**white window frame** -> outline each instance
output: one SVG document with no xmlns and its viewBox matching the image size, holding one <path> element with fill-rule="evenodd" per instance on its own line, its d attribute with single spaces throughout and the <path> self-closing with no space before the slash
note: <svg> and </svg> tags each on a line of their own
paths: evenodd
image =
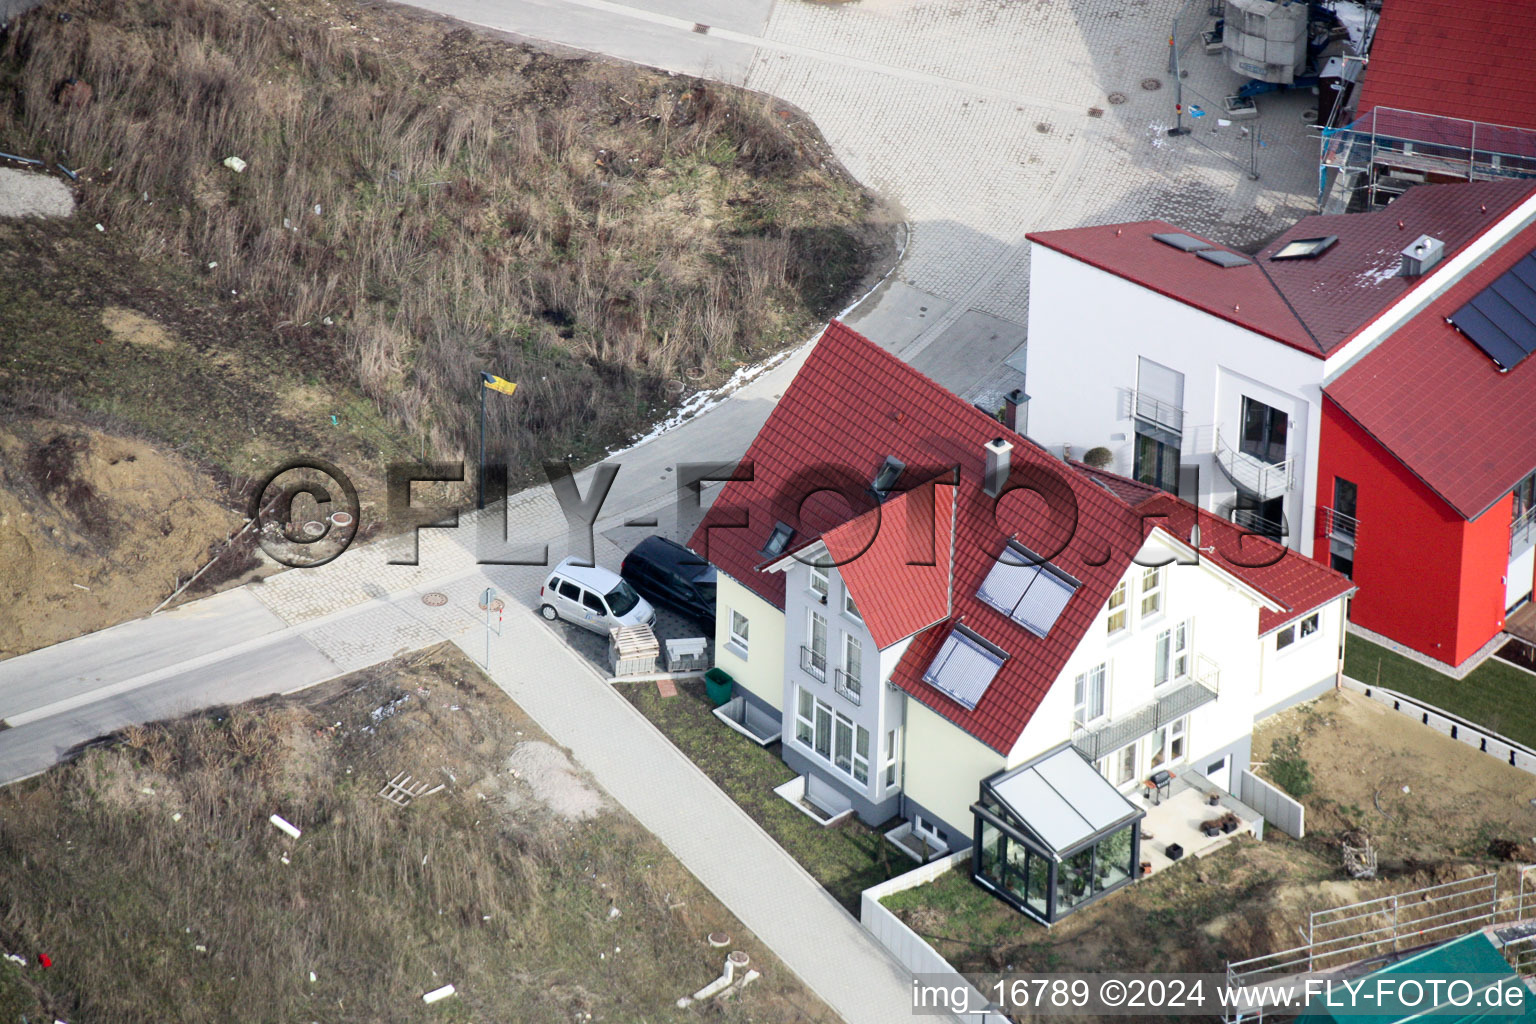
<svg viewBox="0 0 1536 1024">
<path fill-rule="evenodd" d="M 1162 614 L 1164 605 L 1164 566 L 1144 568 L 1141 579 L 1140 618 L 1144 620 L 1152 619 Z M 1147 607 L 1150 600 L 1151 608 Z"/>
<path fill-rule="evenodd" d="M 749 637 L 750 621 L 744 614 L 733 608 L 729 610 L 729 623 L 728 628 L 729 644 L 737 648 L 741 657 L 746 657 L 749 650 Z M 738 633 L 738 620 L 740 620 L 740 629 Z"/>
<path fill-rule="evenodd" d="M 897 752 L 899 748 L 899 729 L 889 729 L 886 734 L 886 748 L 884 762 L 884 783 L 887 789 L 896 786 L 897 770 Z"/>
<path fill-rule="evenodd" d="M 818 596 L 822 603 L 826 602 L 829 593 L 830 585 L 829 573 L 825 568 L 816 564 L 808 564 L 808 584 L 810 591 Z"/>
<path fill-rule="evenodd" d="M 1276 631 L 1276 654 L 1283 654 L 1293 649 L 1321 632 L 1320 625 L 1321 611 L 1316 611 Z M 1282 638 L 1288 638 L 1282 643 Z"/>
<path fill-rule="evenodd" d="M 1123 787 L 1136 781 L 1138 761 L 1137 754 L 1138 741 L 1134 740 L 1125 746 L 1111 754 L 1112 766 L 1116 771 L 1113 780 L 1117 787 Z"/>
<path fill-rule="evenodd" d="M 843 584 L 843 611 L 859 622 L 863 622 L 862 616 L 858 610 L 850 589 L 845 581 Z"/>
<path fill-rule="evenodd" d="M 1105 717 L 1108 709 L 1107 663 L 1101 663 L 1074 677 L 1074 686 L 1073 721 L 1076 726 L 1085 727 L 1092 725 Z M 1089 714 L 1093 709 L 1092 691 L 1091 687 L 1097 687 L 1097 713 Z"/>
<path fill-rule="evenodd" d="M 800 744 L 808 749 L 814 749 L 816 699 L 813 692 L 801 686 L 796 686 L 795 718 L 795 738 Z"/>
<path fill-rule="evenodd" d="M 812 608 L 808 609 L 806 647 L 811 653 L 811 662 L 806 668 L 810 674 L 824 681 L 827 677 L 827 653 L 829 628 L 826 616 Z M 815 657 L 819 654 L 822 666 L 818 672 L 815 666 Z M 817 649 L 817 629 L 820 625 L 820 650 Z"/>
<path fill-rule="evenodd" d="M 843 634 L 844 639 L 842 657 L 842 666 L 845 686 L 856 694 L 862 694 L 862 644 L 858 636 L 845 630 Z"/>
<path fill-rule="evenodd" d="M 1129 581 L 1122 579 L 1112 592 L 1106 604 L 1107 614 L 1107 632 L 1110 637 L 1125 635 L 1129 626 Z M 1118 617 L 1119 625 L 1115 625 Z"/>
</svg>

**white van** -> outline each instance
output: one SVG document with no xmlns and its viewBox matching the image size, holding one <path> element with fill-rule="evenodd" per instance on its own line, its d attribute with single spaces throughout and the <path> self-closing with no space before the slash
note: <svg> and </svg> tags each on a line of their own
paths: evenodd
<svg viewBox="0 0 1536 1024">
<path fill-rule="evenodd" d="M 555 567 L 540 589 L 540 614 L 549 621 L 563 619 L 606 636 L 611 628 L 636 625 L 654 625 L 655 613 L 651 605 L 636 592 L 631 585 L 616 573 L 602 568 L 577 565 L 575 558 L 566 558 Z"/>
</svg>

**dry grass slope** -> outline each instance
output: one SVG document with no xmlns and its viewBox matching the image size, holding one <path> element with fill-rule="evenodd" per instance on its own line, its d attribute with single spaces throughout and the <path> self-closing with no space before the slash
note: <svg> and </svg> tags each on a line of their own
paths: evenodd
<svg viewBox="0 0 1536 1024">
<path fill-rule="evenodd" d="M 596 815 L 573 816 L 549 790 L 551 772 L 515 771 L 510 757 L 525 746 L 567 762 L 530 720 L 451 646 L 412 660 L 370 670 L 305 696 L 311 707 L 279 702 L 129 730 L 113 744 L 0 793 L 0 950 L 51 954 L 54 968 L 24 972 L 53 1014 L 67 1020 L 227 1024 L 232 1021 L 645 1021 L 698 1020 L 700 1008 L 679 1012 L 672 1003 L 718 974 L 724 954 L 703 941 L 709 931 L 724 930 L 765 975 L 729 1003 L 702 1007 L 709 1020 L 828 1021 L 832 1016 L 635 821 L 605 801 Z M 448 788 L 401 809 L 379 798 L 379 787 L 401 770 Z M 451 981 L 460 997 L 427 1008 L 420 995 Z M 293 841 L 267 822 L 275 811 L 304 829 Z M 592 784 L 578 768 L 562 769 L 564 792 Z M 0 972 L 0 1010 L 7 1009 L 7 976 Z M 25 988 L 8 996 L 25 1007 Z"/>
<path fill-rule="evenodd" d="M 255 310 L 317 362 L 337 365 L 377 401 L 397 428 L 443 458 L 470 451 L 477 369 L 488 368 L 523 384 L 516 403 L 493 402 L 494 428 L 514 466 L 623 439 L 667 399 L 665 383 L 697 367 L 709 372 L 782 344 L 836 308 L 885 237 L 869 231 L 869 198 L 817 155 L 813 138 L 795 136 L 766 98 L 653 72 L 555 58 L 397 13 L 211 0 L 68 0 L 21 18 L 0 46 L 0 83 L 11 97 L 9 147 L 63 159 L 83 172 L 83 215 L 131 238 L 139 258 L 200 275 L 217 301 Z M 60 84 L 73 75 L 92 85 L 94 99 L 78 106 L 56 102 Z M 248 163 L 242 174 L 222 166 L 231 155 Z M 343 20 L 371 19 L 364 33 Z"/>
</svg>

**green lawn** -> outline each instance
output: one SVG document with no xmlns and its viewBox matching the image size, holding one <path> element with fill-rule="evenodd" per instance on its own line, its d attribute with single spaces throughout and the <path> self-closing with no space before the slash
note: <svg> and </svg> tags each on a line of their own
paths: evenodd
<svg viewBox="0 0 1536 1024">
<path fill-rule="evenodd" d="M 1345 674 L 1369 685 L 1378 685 L 1421 700 L 1529 746 L 1536 747 L 1536 678 L 1520 669 L 1492 658 L 1459 681 L 1356 636 L 1350 636 L 1346 644 Z"/>
<path fill-rule="evenodd" d="M 833 827 L 823 827 L 772 791 L 776 788 L 796 775 L 778 756 L 776 744 L 764 749 L 720 722 L 713 714 L 701 683 L 679 683 L 677 697 L 661 698 L 654 682 L 619 684 L 615 687 L 666 735 L 846 907 L 856 914 L 862 890 L 917 866 L 875 831 L 852 819 Z"/>
</svg>

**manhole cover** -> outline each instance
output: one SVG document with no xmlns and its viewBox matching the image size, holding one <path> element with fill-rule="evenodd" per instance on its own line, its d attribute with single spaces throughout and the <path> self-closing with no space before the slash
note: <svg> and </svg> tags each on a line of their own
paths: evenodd
<svg viewBox="0 0 1536 1024">
<path fill-rule="evenodd" d="M 326 533 L 327 527 L 323 522 L 317 521 L 308 521 L 302 525 L 302 531 L 306 536 L 318 538 Z"/>
<path fill-rule="evenodd" d="M 440 592 L 429 592 L 422 596 L 422 603 L 431 607 L 439 607 L 443 606 L 447 603 L 448 599 L 446 595 Z"/>
<path fill-rule="evenodd" d="M 718 948 L 722 948 L 730 944 L 730 938 L 726 933 L 720 932 L 713 932 L 708 935 L 707 940 L 711 946 Z"/>
<path fill-rule="evenodd" d="M 1123 92 L 1111 92 L 1107 97 L 1108 102 L 1112 105 L 1119 105 L 1123 104 L 1127 101 L 1127 97 Z"/>
<path fill-rule="evenodd" d="M 331 514 L 330 519 L 331 523 L 340 528 L 344 528 L 352 524 L 353 520 L 352 514 L 344 511 L 338 511 Z"/>
<path fill-rule="evenodd" d="M 1148 91 L 1157 91 L 1162 87 L 1162 83 L 1160 79 L 1153 77 L 1143 79 L 1141 83 L 1142 89 Z"/>
<path fill-rule="evenodd" d="M 666 392 L 670 395 L 678 395 L 682 394 L 686 386 L 682 380 L 676 379 L 669 379 L 665 385 Z"/>
<path fill-rule="evenodd" d="M 505 606 L 503 600 L 499 598 L 495 598 L 491 600 L 488 610 L 499 612 L 503 610 Z M 487 610 L 487 606 L 482 596 L 479 606 L 481 610 Z"/>
</svg>

